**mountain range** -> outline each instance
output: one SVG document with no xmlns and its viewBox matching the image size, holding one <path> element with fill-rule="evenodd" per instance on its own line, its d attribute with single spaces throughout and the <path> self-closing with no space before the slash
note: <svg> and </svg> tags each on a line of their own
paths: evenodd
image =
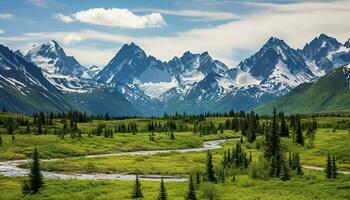
<svg viewBox="0 0 350 200">
<path fill-rule="evenodd" d="M 74 57 L 66 55 L 63 48 L 55 41 L 49 41 L 43 44 L 34 44 L 27 52 L 13 51 L 1 45 L 0 52 L 0 106 L 12 111 L 28 113 L 41 110 L 66 111 L 70 109 L 77 109 L 96 114 L 101 114 L 107 112 L 115 116 L 141 116 L 160 115 L 164 113 L 184 112 L 188 113 L 221 112 L 231 110 L 249 110 L 259 107 L 263 113 L 261 105 L 275 102 L 290 95 L 306 85 L 315 84 L 342 69 L 344 65 L 350 63 L 350 39 L 343 44 L 334 38 L 322 34 L 300 49 L 293 49 L 282 40 L 272 37 L 252 56 L 242 61 L 236 66 L 227 66 L 218 60 L 213 59 L 208 52 L 199 53 L 185 52 L 182 56 L 174 58 L 168 61 L 162 61 L 144 52 L 140 47 L 133 43 L 124 45 L 109 62 L 106 66 L 102 67 L 93 66 L 89 67 L 82 66 Z M 318 109 L 309 109 L 314 113 Z"/>
</svg>

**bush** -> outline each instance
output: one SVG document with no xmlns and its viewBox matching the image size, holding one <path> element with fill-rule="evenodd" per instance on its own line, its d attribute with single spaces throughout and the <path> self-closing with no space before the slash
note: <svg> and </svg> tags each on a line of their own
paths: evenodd
<svg viewBox="0 0 350 200">
<path fill-rule="evenodd" d="M 215 184 L 208 182 L 204 183 L 200 186 L 200 188 L 202 198 L 210 200 L 218 199 L 218 192 Z"/>
<path fill-rule="evenodd" d="M 253 162 L 249 165 L 248 172 L 249 177 L 253 179 L 261 179 L 265 180 L 269 178 L 268 174 L 269 162 L 265 159 L 264 158 L 260 158 L 258 162 Z"/>
</svg>

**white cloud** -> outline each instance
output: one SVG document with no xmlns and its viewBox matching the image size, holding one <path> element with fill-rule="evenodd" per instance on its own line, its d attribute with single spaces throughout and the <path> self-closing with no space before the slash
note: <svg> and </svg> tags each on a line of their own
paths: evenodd
<svg viewBox="0 0 350 200">
<path fill-rule="evenodd" d="M 238 20 L 228 22 L 218 26 L 209 28 L 199 28 L 177 33 L 171 36 L 150 36 L 132 37 L 128 35 L 117 34 L 88 30 L 84 30 L 72 32 L 57 32 L 29 33 L 18 36 L 6 37 L 0 37 L 0 43 L 10 44 L 11 46 L 41 40 L 47 40 L 54 39 L 64 44 L 69 48 L 79 49 L 79 42 L 86 41 L 85 45 L 90 41 L 101 41 L 113 43 L 118 47 L 125 43 L 135 42 L 143 48 L 147 53 L 165 61 L 170 59 L 174 56 L 178 56 L 189 50 L 193 52 L 198 52 L 209 51 L 213 58 L 221 60 L 231 66 L 235 65 L 239 60 L 243 59 L 241 50 L 257 51 L 269 37 L 275 36 L 285 40 L 290 45 L 295 48 L 302 48 L 305 43 L 310 41 L 315 37 L 322 33 L 332 36 L 343 42 L 349 39 L 350 27 L 349 20 L 350 6 L 350 2 L 340 1 L 335 2 L 308 2 L 289 4 L 259 4 L 267 9 L 263 12 L 250 14 Z M 116 49 L 106 56 L 99 54 L 92 58 L 99 62 L 108 62 L 105 57 L 110 57 L 110 54 L 116 54 Z M 91 62 L 90 58 L 86 58 L 76 50 L 71 53 L 83 62 Z M 99 49 L 92 46 L 91 45 L 89 49 L 85 48 L 84 52 L 95 48 L 98 53 Z"/>
<path fill-rule="evenodd" d="M 54 18 L 66 23 L 69 23 L 74 21 L 75 20 L 70 17 L 71 16 L 66 16 L 60 13 L 57 14 L 56 15 L 55 13 Z"/>
<path fill-rule="evenodd" d="M 93 9 L 83 10 L 75 13 L 69 16 L 67 16 L 60 14 L 55 15 L 55 17 L 65 22 L 79 21 L 85 23 L 123 28 L 130 28 L 137 29 L 151 27 L 160 27 L 166 25 L 165 21 L 160 13 L 153 13 L 146 15 L 137 15 L 133 13 L 127 9 L 113 8 L 109 9 L 99 8 L 91 8 Z"/>
<path fill-rule="evenodd" d="M 211 12 L 206 11 L 192 10 L 167 10 L 161 9 L 157 10 L 152 10 L 152 11 L 161 13 L 161 14 L 178 16 L 194 18 L 189 20 L 201 20 L 206 21 L 225 20 L 232 20 L 240 18 L 238 15 L 229 12 L 209 11 Z M 146 10 L 148 9 L 143 9 Z"/>
<path fill-rule="evenodd" d="M 35 6 L 43 8 L 47 8 L 48 6 L 46 1 L 44 0 L 28 0 L 29 3 Z"/>
<path fill-rule="evenodd" d="M 3 34 L 4 32 L 4 30 L 0 29 L 0 34 Z"/>
<path fill-rule="evenodd" d="M 13 14 L 9 13 L 0 13 L 0 19 L 11 19 L 15 16 Z"/>
</svg>

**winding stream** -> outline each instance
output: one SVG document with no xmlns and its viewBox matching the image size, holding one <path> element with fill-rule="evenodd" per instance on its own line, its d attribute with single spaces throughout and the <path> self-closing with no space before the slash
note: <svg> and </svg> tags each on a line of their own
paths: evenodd
<svg viewBox="0 0 350 200">
<path fill-rule="evenodd" d="M 98 155 L 94 155 L 80 156 L 83 158 L 94 158 L 98 157 L 119 156 L 147 155 L 151 155 L 163 153 L 176 152 L 184 153 L 189 152 L 198 152 L 222 148 L 221 143 L 232 140 L 234 139 L 223 139 L 221 140 L 216 140 L 208 141 L 204 142 L 203 147 L 198 148 L 194 148 L 174 150 L 163 150 L 143 151 L 139 151 L 118 153 L 102 154 Z M 132 174 L 111 174 L 93 173 L 89 174 L 73 173 L 62 173 L 42 171 L 44 178 L 55 179 L 70 179 L 93 180 L 134 180 L 136 175 Z M 29 170 L 18 167 L 21 163 L 30 162 L 30 159 L 26 159 L 22 160 L 17 160 L 0 162 L 0 174 L 7 176 L 26 176 L 29 172 Z M 163 176 L 164 181 L 171 182 L 182 182 L 187 181 L 188 178 L 167 176 Z M 152 175 L 141 175 L 138 177 L 142 180 L 159 181 L 162 176 Z M 308 169 L 321 171 L 325 169 L 315 166 L 303 166 L 303 168 Z M 55 159 L 43 159 L 40 161 L 53 161 L 62 160 L 68 158 L 59 158 Z M 350 174 L 350 171 L 338 171 L 338 173 L 345 174 Z M 69 157 L 72 158 L 80 158 L 78 157 Z"/>
<path fill-rule="evenodd" d="M 223 139 L 221 140 L 217 140 L 207 141 L 203 143 L 203 147 L 198 148 L 194 148 L 173 150 L 161 150 L 143 151 L 139 151 L 118 153 L 102 154 L 98 155 L 94 155 L 80 156 L 83 158 L 91 158 L 102 157 L 115 156 L 119 156 L 146 155 L 151 155 L 163 153 L 176 152 L 184 153 L 189 152 L 198 152 L 222 148 L 221 143 L 232 140 L 234 139 Z M 89 174 L 71 173 L 62 173 L 42 171 L 44 178 L 57 179 L 70 179 L 93 180 L 134 180 L 136 175 L 132 174 L 111 174 L 93 173 Z M 18 167 L 21 163 L 30 162 L 32 159 L 25 159 L 21 160 L 17 160 L 0 162 L 0 174 L 7 176 L 26 176 L 29 172 L 29 170 Z M 139 175 L 140 180 L 146 180 L 159 181 L 162 176 L 150 175 Z M 163 176 L 164 181 L 171 181 L 182 182 L 187 181 L 187 178 L 167 176 Z M 55 159 L 42 159 L 41 162 L 62 160 L 69 158 L 59 158 Z M 80 158 L 78 157 L 68 157 L 71 158 Z"/>
</svg>

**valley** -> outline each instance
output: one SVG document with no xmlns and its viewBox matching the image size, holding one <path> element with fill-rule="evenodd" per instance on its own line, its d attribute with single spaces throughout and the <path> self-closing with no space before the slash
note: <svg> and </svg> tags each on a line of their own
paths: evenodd
<svg viewBox="0 0 350 200">
<path fill-rule="evenodd" d="M 251 199 L 268 197 L 272 199 L 285 199 L 284 195 L 289 194 L 288 198 L 308 199 L 312 198 L 347 199 L 346 186 L 349 182 L 350 162 L 350 155 L 348 151 L 350 119 L 347 115 L 331 115 L 317 116 L 307 115 L 301 118 L 303 139 L 303 145 L 297 143 L 297 120 L 294 115 L 282 117 L 280 112 L 278 119 L 278 129 L 282 130 L 284 119 L 288 127 L 289 136 L 280 136 L 281 148 L 287 163 L 291 152 L 298 152 L 303 173 L 299 176 L 297 171 L 290 169 L 290 180 L 284 181 L 277 177 L 269 177 L 262 164 L 267 144 L 265 129 L 266 123 L 273 123 L 274 118 L 264 116 L 254 117 L 255 113 L 224 113 L 220 116 L 211 115 L 205 116 L 183 115 L 154 118 L 136 118 L 114 119 L 108 116 L 98 116 L 91 118 L 82 113 L 72 112 L 65 115 L 46 115 L 42 114 L 31 116 L 8 113 L 0 113 L 2 127 L 8 127 L 8 122 L 15 125 L 11 133 L 8 128 L 1 128 L 1 149 L 0 173 L 7 176 L 0 176 L 2 194 L 9 199 L 21 199 L 20 185 L 23 178 L 18 177 L 26 174 L 26 171 L 7 171 L 6 162 L 13 160 L 15 165 L 23 169 L 31 167 L 31 159 L 34 146 L 40 151 L 41 169 L 45 177 L 45 186 L 39 194 L 25 198 L 43 199 L 47 195 L 55 199 L 66 198 L 68 194 L 78 198 L 109 199 L 114 196 L 123 199 L 130 199 L 135 174 L 140 176 L 145 199 L 153 199 L 157 196 L 160 177 L 164 177 L 169 199 L 183 199 L 186 193 L 189 176 L 195 177 L 199 175 L 201 181 L 205 181 L 208 168 L 206 164 L 208 157 L 206 150 L 210 149 L 217 180 L 216 184 L 206 183 L 198 184 L 197 195 L 204 198 L 205 187 L 211 187 L 217 198 L 230 199 Z M 228 166 L 224 168 L 224 180 L 221 171 L 228 152 L 232 151 L 239 145 L 248 162 L 246 166 Z M 325 172 L 313 168 L 325 169 L 327 153 L 337 156 L 337 179 L 330 181 L 324 176 Z M 250 125 L 250 119 L 258 119 L 257 124 Z M 212 146 L 210 141 L 221 141 Z M 257 169 L 261 175 L 254 175 Z M 76 190 L 67 189 L 73 186 Z M 251 132 L 251 127 L 257 131 Z M 15 160 L 27 159 L 20 162 Z M 333 188 L 335 183 L 338 189 Z"/>
</svg>

